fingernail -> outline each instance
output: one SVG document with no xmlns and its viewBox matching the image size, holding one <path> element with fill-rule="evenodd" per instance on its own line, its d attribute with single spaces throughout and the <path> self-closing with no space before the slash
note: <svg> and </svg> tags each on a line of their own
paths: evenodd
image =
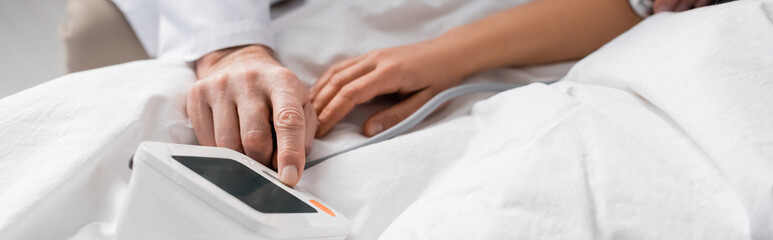
<svg viewBox="0 0 773 240">
<path fill-rule="evenodd" d="M 297 182 L 298 178 L 298 170 L 296 166 L 294 165 L 286 165 L 282 170 L 281 175 L 280 173 L 280 178 L 282 182 L 288 185 L 293 185 Z"/>
<path fill-rule="evenodd" d="M 383 129 L 383 125 L 380 123 L 373 123 L 369 128 L 369 135 L 374 135 L 382 131 Z"/>
</svg>

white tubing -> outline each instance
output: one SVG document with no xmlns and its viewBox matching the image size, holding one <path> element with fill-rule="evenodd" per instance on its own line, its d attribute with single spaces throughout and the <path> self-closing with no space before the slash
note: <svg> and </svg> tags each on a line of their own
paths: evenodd
<svg viewBox="0 0 773 240">
<path fill-rule="evenodd" d="M 484 92 L 500 92 L 512 89 L 524 85 L 522 84 L 492 83 L 475 83 L 462 85 L 448 89 L 438 94 L 407 118 L 396 125 L 362 142 L 325 156 L 306 163 L 305 169 L 310 168 L 333 157 L 365 146 L 387 140 L 399 135 L 411 129 L 419 123 L 445 102 L 463 95 Z"/>
</svg>

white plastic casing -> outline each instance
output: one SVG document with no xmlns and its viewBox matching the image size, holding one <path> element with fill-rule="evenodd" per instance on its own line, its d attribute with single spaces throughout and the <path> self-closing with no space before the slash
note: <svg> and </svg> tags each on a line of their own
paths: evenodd
<svg viewBox="0 0 773 240">
<path fill-rule="evenodd" d="M 129 190 L 116 225 L 116 239 L 344 239 L 349 229 L 348 219 L 312 194 L 288 187 L 279 181 L 275 172 L 240 153 L 230 149 L 150 142 L 142 142 L 133 159 L 133 171 L 129 186 Z M 315 209 L 317 213 L 264 213 L 257 211 L 178 162 L 171 156 L 192 156 L 233 159 L 259 174 Z M 329 209 L 333 214 L 328 213 L 311 202 L 316 201 Z"/>
</svg>

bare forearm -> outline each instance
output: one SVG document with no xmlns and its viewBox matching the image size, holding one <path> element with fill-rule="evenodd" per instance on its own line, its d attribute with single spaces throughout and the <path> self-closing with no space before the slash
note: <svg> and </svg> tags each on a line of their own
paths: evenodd
<svg viewBox="0 0 773 240">
<path fill-rule="evenodd" d="M 380 95 L 397 93 L 408 97 L 399 103 L 376 113 L 368 118 L 363 126 L 363 132 L 370 137 L 401 122 L 439 93 L 458 84 L 468 75 L 495 67 L 534 65 L 583 58 L 642 20 L 629 6 L 627 0 L 535 0 L 533 2 L 509 9 L 467 25 L 455 28 L 439 37 L 417 43 L 377 50 L 339 62 L 326 71 L 315 84 L 311 91 L 311 99 L 319 118 L 318 137 L 324 136 L 357 105 L 371 100 Z M 673 6 L 678 10 L 685 10 L 691 6 L 705 6 L 709 0 L 655 0 L 655 9 L 668 10 Z"/>
<path fill-rule="evenodd" d="M 582 58 L 642 20 L 629 7 L 627 1 L 621 0 L 538 0 L 505 11 L 454 29 L 434 40 L 438 44 L 448 46 L 463 64 L 455 67 L 462 70 L 464 75 L 497 67 L 541 64 Z"/>
</svg>

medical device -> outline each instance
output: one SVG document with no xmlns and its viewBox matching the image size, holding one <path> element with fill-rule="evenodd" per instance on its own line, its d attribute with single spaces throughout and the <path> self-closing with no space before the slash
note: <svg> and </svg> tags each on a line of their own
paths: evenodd
<svg viewBox="0 0 773 240">
<path fill-rule="evenodd" d="M 277 177 L 277 173 L 241 153 L 225 148 L 146 142 L 142 142 L 129 164 L 133 171 L 128 193 L 117 224 L 116 239 L 211 239 L 343 239 L 348 234 L 349 220 L 319 199 L 297 187 L 291 188 L 281 183 Z M 360 143 L 307 163 L 307 169 L 333 157 L 358 148 L 386 140 L 410 130 L 445 102 L 463 95 L 484 92 L 501 92 L 523 85 L 500 83 L 473 83 L 450 88 L 438 94 L 402 122 Z"/>
<path fill-rule="evenodd" d="M 132 175 L 127 196 L 117 222 L 116 239 L 345 239 L 350 225 L 347 218 L 320 199 L 298 187 L 288 187 L 279 181 L 275 172 L 241 153 L 224 148 L 184 145 L 142 141 L 132 160 Z"/>
</svg>

